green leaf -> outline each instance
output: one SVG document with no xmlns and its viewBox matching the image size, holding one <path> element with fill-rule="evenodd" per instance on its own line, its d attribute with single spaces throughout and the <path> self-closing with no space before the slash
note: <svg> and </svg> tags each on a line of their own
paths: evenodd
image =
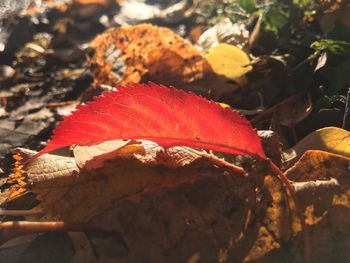
<svg viewBox="0 0 350 263">
<path fill-rule="evenodd" d="M 239 0 L 238 3 L 240 7 L 244 9 L 247 13 L 251 13 L 255 11 L 256 9 L 256 0 Z"/>
<path fill-rule="evenodd" d="M 270 31 L 277 33 L 284 27 L 289 23 L 290 13 L 287 11 L 280 9 L 282 8 L 273 7 L 267 12 L 265 22 L 265 28 Z"/>
<path fill-rule="evenodd" d="M 306 7 L 308 7 L 312 2 L 312 0 L 293 0 L 293 4 L 298 5 L 305 8 Z"/>
<path fill-rule="evenodd" d="M 334 54 L 339 55 L 346 56 L 350 56 L 350 43 L 344 41 L 340 41 L 331 39 L 324 39 L 322 40 L 317 41 L 313 43 L 312 42 L 311 48 L 321 51 L 328 51 Z"/>
</svg>

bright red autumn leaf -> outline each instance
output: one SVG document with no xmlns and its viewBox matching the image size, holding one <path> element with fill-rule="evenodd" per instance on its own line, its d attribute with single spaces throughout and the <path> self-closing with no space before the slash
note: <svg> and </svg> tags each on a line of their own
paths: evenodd
<svg viewBox="0 0 350 263">
<path fill-rule="evenodd" d="M 164 147 L 181 146 L 194 147 L 234 154 L 248 155 L 266 159 L 260 139 L 248 120 L 230 109 L 225 109 L 216 103 L 199 96 L 176 89 L 151 83 L 147 84 L 137 84 L 126 87 L 117 87 L 119 91 L 106 92 L 85 105 L 80 106 L 73 114 L 64 118 L 54 131 L 54 136 L 47 146 L 37 156 L 41 155 L 66 146 L 75 145 L 91 145 L 110 140 L 127 139 L 141 139 L 153 141 Z"/>
</svg>

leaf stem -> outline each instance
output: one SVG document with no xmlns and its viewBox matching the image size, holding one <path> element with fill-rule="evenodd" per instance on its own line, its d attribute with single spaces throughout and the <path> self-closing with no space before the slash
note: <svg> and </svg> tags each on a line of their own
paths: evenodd
<svg viewBox="0 0 350 263">
<path fill-rule="evenodd" d="M 243 168 L 230 163 L 214 155 L 210 154 L 203 154 L 204 157 L 213 164 L 219 167 L 224 169 L 233 174 L 237 174 L 242 175 L 246 174 L 246 172 Z"/>
<path fill-rule="evenodd" d="M 305 262 L 310 262 L 310 238 L 308 229 L 306 224 L 304 215 L 301 209 L 301 206 L 297 198 L 296 193 L 294 188 L 287 177 L 286 176 L 272 161 L 272 160 L 268 159 L 271 168 L 274 172 L 278 174 L 281 180 L 285 185 L 292 198 L 294 203 L 295 203 L 295 207 L 297 215 L 299 218 L 304 238 L 304 258 Z"/>
<path fill-rule="evenodd" d="M 52 222 L 39 222 L 21 221 L 17 222 L 13 221 L 8 222 L 0 223 L 0 243 L 4 243 L 13 238 L 28 234 L 36 233 L 41 232 L 50 232 L 65 231 L 80 232 L 90 230 L 100 230 L 102 229 L 90 224 L 80 223 Z"/>
</svg>

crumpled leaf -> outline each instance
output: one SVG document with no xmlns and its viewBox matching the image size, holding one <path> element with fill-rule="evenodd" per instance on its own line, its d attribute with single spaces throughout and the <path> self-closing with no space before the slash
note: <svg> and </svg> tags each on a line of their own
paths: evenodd
<svg viewBox="0 0 350 263">
<path fill-rule="evenodd" d="M 115 158 L 132 158 L 136 159 L 145 165 L 164 165 L 165 167 L 178 168 L 188 165 L 203 157 L 204 151 L 196 150 L 186 147 L 177 146 L 177 147 L 164 148 L 153 142 L 144 140 L 140 141 L 127 141 L 118 140 L 114 141 L 108 141 L 97 145 L 89 146 L 76 146 L 73 150 L 75 161 L 80 168 L 91 169 L 101 168 L 107 160 L 111 160 Z"/>
<path fill-rule="evenodd" d="M 252 68 L 249 64 L 250 60 L 247 54 L 239 48 L 232 45 L 222 43 L 217 46 L 209 50 L 207 55 L 205 57 L 216 74 L 221 75 L 236 82 L 241 85 L 244 85 L 247 81 L 244 75 L 252 70 Z"/>
<path fill-rule="evenodd" d="M 315 131 L 308 135 L 304 138 L 298 142 L 298 144 L 291 148 L 287 150 L 283 153 L 284 160 L 289 163 L 294 162 L 307 150 L 321 150 L 336 154 L 342 155 L 350 158 L 350 133 L 343 129 L 335 127 L 327 127 Z"/>
<path fill-rule="evenodd" d="M 79 168 L 81 168 L 85 166 L 98 156 L 103 155 L 105 156 L 105 159 L 111 159 L 116 156 L 120 156 L 124 148 L 131 142 L 128 140 L 117 140 L 113 141 L 103 142 L 99 144 L 90 146 L 74 146 L 73 151 L 75 161 Z M 103 161 L 102 163 L 97 162 L 90 168 L 96 168 L 103 165 Z M 143 151 L 143 147 L 142 148 Z"/>
<path fill-rule="evenodd" d="M 249 32 L 246 28 L 244 24 L 237 23 L 233 24 L 229 18 L 224 18 L 212 27 L 205 31 L 200 37 L 198 41 L 198 45 L 202 47 L 205 52 L 221 43 L 223 43 L 235 45 L 240 48 L 243 48 L 247 42 L 249 37 Z"/>
<path fill-rule="evenodd" d="M 310 114 L 313 108 L 311 98 L 308 94 L 300 93 L 291 97 L 287 100 L 282 103 L 278 104 L 274 112 L 274 116 L 279 122 L 281 124 L 286 127 L 293 128 Z"/>
<path fill-rule="evenodd" d="M 290 97 L 287 99 L 260 113 L 252 119 L 252 123 L 257 123 L 270 118 L 274 117 L 275 121 L 277 121 L 284 126 L 291 128 L 293 128 L 299 123 L 307 117 L 312 111 L 313 106 L 311 99 L 309 95 L 304 93 L 300 93 Z"/>
<path fill-rule="evenodd" d="M 79 168 L 76 164 L 73 158 L 54 155 L 46 155 L 36 159 L 35 161 L 29 163 L 24 167 L 24 162 L 34 156 L 37 152 L 26 149 L 18 148 L 15 152 L 14 158 L 16 160 L 13 172 L 9 177 L 7 181 L 11 186 L 8 195 L 8 200 L 15 199 L 29 191 L 28 188 L 32 184 L 40 188 L 43 187 L 51 187 L 54 185 L 55 187 L 66 186 L 66 180 L 71 179 L 74 184 L 74 174 L 79 173 Z"/>
<path fill-rule="evenodd" d="M 53 138 L 38 156 L 66 146 L 75 145 L 91 145 L 110 140 L 140 139 L 153 141 L 164 147 L 181 146 L 186 146 L 214 150 L 234 154 L 249 155 L 266 159 L 260 139 L 255 131 L 247 120 L 231 110 L 223 108 L 216 103 L 195 95 L 173 88 L 169 88 L 151 83 L 147 85 L 134 85 L 126 88 L 120 87 L 120 91 L 106 92 L 100 97 L 96 97 L 94 101 L 81 106 L 71 115 L 66 117 L 55 129 Z M 208 118 L 212 121 L 207 123 Z"/>
</svg>

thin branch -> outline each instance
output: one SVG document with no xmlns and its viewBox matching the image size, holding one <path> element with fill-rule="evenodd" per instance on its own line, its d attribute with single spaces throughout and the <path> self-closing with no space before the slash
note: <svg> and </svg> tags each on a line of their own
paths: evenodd
<svg viewBox="0 0 350 263">
<path fill-rule="evenodd" d="M 346 105 L 345 107 L 343 121 L 342 128 L 349 131 L 350 129 L 350 89 L 349 87 L 347 94 Z"/>
<path fill-rule="evenodd" d="M 19 216 L 36 215 L 42 214 L 44 213 L 42 209 L 38 208 L 33 208 L 35 209 L 25 210 L 12 210 L 0 209 L 0 215 L 3 216 Z"/>
</svg>

